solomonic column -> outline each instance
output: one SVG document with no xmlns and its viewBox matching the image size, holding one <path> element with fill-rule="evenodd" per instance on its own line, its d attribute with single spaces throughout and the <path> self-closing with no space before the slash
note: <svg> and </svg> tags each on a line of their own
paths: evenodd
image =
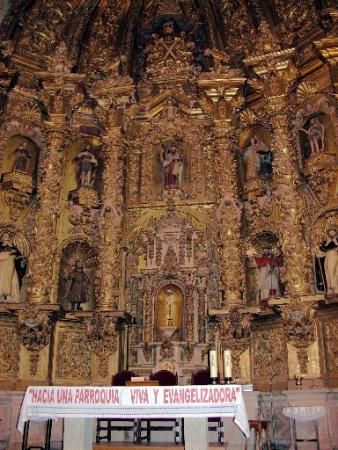
<svg viewBox="0 0 338 450">
<path fill-rule="evenodd" d="M 220 188 L 220 200 L 217 211 L 217 215 L 221 244 L 221 267 L 222 307 L 229 305 L 234 305 L 242 303 L 244 281 L 244 269 L 242 260 L 241 237 L 240 233 L 241 221 L 241 210 L 238 205 L 238 193 L 236 177 L 236 163 L 233 152 L 233 143 L 231 139 L 232 134 L 230 129 L 227 130 L 223 128 L 217 127 L 215 131 L 217 137 L 218 149 Z"/>
<path fill-rule="evenodd" d="M 103 204 L 102 217 L 100 221 L 100 229 L 99 262 L 97 272 L 97 310 L 111 310 L 118 309 L 119 305 L 121 266 L 121 260 L 122 256 L 121 251 L 122 241 L 121 243 L 123 215 L 123 196 L 122 192 L 123 184 L 123 169 L 124 147 L 120 128 L 116 126 L 111 126 L 105 137 L 106 151 L 105 163 L 103 175 Z"/>
<path fill-rule="evenodd" d="M 28 287 L 28 301 L 32 303 L 53 303 L 51 295 L 54 278 L 54 265 L 57 248 L 57 238 L 56 229 L 59 216 L 59 197 L 62 178 L 62 166 L 69 133 L 69 129 L 67 124 L 65 107 L 68 96 L 74 92 L 77 82 L 80 81 L 81 75 L 69 74 L 56 74 L 42 73 L 37 75 L 43 80 L 44 89 L 43 96 L 49 103 L 49 117 L 44 129 L 45 145 L 43 150 L 39 169 L 40 181 L 38 187 L 38 193 L 39 207 L 36 214 L 35 231 L 36 239 L 34 249 L 29 260 Z"/>
</svg>

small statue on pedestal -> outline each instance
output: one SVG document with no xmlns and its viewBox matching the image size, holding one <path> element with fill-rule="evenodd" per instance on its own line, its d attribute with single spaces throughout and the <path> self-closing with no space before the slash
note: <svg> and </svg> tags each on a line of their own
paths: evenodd
<svg viewBox="0 0 338 450">
<path fill-rule="evenodd" d="M 71 311 L 75 311 L 83 309 L 79 306 L 83 303 L 88 302 L 88 297 L 90 285 L 90 281 L 88 276 L 84 271 L 82 261 L 76 261 L 74 269 L 66 279 L 68 279 L 71 281 L 68 293 L 66 297 L 71 306 Z"/>
</svg>

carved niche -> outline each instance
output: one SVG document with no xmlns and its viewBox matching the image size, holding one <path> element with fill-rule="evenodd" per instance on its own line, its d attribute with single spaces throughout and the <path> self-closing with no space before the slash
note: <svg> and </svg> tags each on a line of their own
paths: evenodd
<svg viewBox="0 0 338 450">
<path fill-rule="evenodd" d="M 274 234 L 266 232 L 267 233 L 260 233 L 256 236 L 252 236 L 251 240 L 247 242 L 246 257 L 247 303 L 250 306 L 256 306 L 267 307 L 269 298 L 282 296 L 284 292 L 283 275 L 283 257 L 279 247 L 278 239 Z"/>
<path fill-rule="evenodd" d="M 12 136 L 8 141 L 5 147 L 5 156 L 3 164 L 3 172 L 1 176 L 1 187 L 4 192 L 5 202 L 9 208 L 12 221 L 18 220 L 22 211 L 26 209 L 30 204 L 37 187 L 38 175 L 39 150 L 33 141 L 23 136 Z"/>
</svg>

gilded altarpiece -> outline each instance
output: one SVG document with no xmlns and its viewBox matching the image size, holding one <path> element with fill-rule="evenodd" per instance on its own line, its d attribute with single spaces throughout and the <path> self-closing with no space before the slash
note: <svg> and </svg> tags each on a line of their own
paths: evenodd
<svg viewBox="0 0 338 450">
<path fill-rule="evenodd" d="M 193 372 L 208 366 L 208 350 L 231 350 L 236 379 L 266 390 L 272 377 L 279 388 L 292 384 L 293 370 L 320 384 L 337 385 L 337 227 L 337 145 L 337 12 L 332 2 L 270 2 L 271 10 L 259 2 L 210 1 L 144 1 L 61 2 L 35 0 L 23 8 L 13 3 L 1 26 L 0 77 L 0 388 L 22 389 L 29 384 L 110 384 L 112 373 L 128 368 L 143 376 L 163 368 L 178 373 L 180 383 L 189 383 Z"/>
</svg>

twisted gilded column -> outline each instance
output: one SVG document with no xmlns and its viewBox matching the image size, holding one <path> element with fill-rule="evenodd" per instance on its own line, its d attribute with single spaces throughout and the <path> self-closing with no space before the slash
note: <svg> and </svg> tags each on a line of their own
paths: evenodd
<svg viewBox="0 0 338 450">
<path fill-rule="evenodd" d="M 272 114 L 271 117 L 274 132 L 272 145 L 274 149 L 274 180 L 277 190 L 277 199 L 279 207 L 279 238 L 285 260 L 285 268 L 284 276 L 288 295 L 293 296 L 310 293 L 311 289 L 311 271 L 309 253 L 304 239 L 302 227 L 302 209 L 301 198 L 299 190 L 299 176 L 294 163 L 292 144 L 288 129 L 288 110 L 286 100 L 284 95 L 268 99 L 268 103 Z"/>
<path fill-rule="evenodd" d="M 36 214 L 35 231 L 36 240 L 34 249 L 29 260 L 28 287 L 28 301 L 34 303 L 48 303 L 52 302 L 50 295 L 52 288 L 54 264 L 57 247 L 57 241 L 56 228 L 59 215 L 59 196 L 61 183 L 63 151 L 66 147 L 66 140 L 68 136 L 68 129 L 65 120 L 65 116 L 59 115 L 55 116 L 51 115 L 49 121 L 45 123 L 45 146 L 42 163 L 40 167 L 41 180 L 38 187 L 39 208 Z"/>
<path fill-rule="evenodd" d="M 104 170 L 103 175 L 103 195 L 102 197 L 104 209 L 100 226 L 100 238 L 97 273 L 97 310 L 108 310 L 117 309 L 119 305 L 119 301 L 121 268 L 121 248 L 122 224 L 123 218 L 122 209 L 123 197 L 122 193 L 123 183 L 123 154 L 124 148 L 120 128 L 112 125 L 109 129 L 104 139 L 106 144 L 106 153 Z"/>
<path fill-rule="evenodd" d="M 217 213 L 221 243 L 222 247 L 221 252 L 221 282 L 223 293 L 222 306 L 238 304 L 242 303 L 242 297 L 244 278 L 244 269 L 241 257 L 241 238 L 240 234 L 241 220 L 241 211 L 237 203 L 238 197 L 238 192 L 236 178 L 236 163 L 232 149 L 233 146 L 230 137 L 230 130 L 226 130 L 219 127 L 215 130 L 219 153 L 219 168 L 220 202 Z"/>
</svg>

